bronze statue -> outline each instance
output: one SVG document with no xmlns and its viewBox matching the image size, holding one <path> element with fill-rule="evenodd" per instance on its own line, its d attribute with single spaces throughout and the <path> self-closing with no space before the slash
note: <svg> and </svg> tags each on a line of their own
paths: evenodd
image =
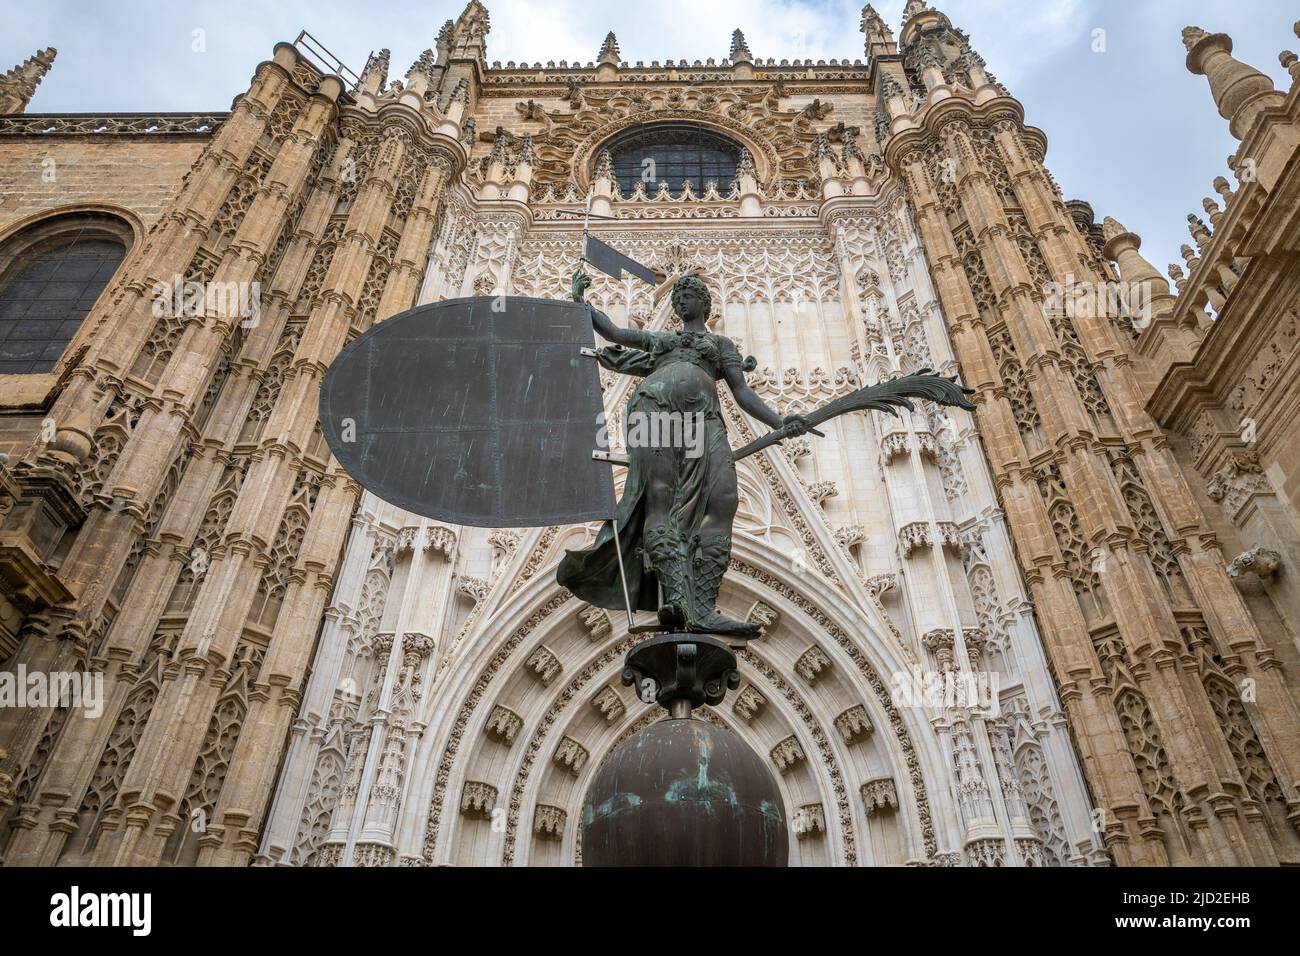
<svg viewBox="0 0 1300 956">
<path fill-rule="evenodd" d="M 705 323 L 711 311 L 711 296 L 702 280 L 689 274 L 676 281 L 671 300 L 683 330 L 656 332 L 617 327 L 601 310 L 588 306 L 595 331 L 614 345 L 597 349 L 598 362 L 610 370 L 643 378 L 626 406 L 625 425 L 629 428 L 627 481 L 614 518 L 619 534 L 607 521 L 590 549 L 566 552 L 557 572 L 557 581 L 589 604 L 612 609 L 624 607 L 617 545 L 621 545 L 627 584 L 627 600 L 635 610 L 655 610 L 664 629 L 753 638 L 760 630 L 756 624 L 725 618 L 715 604 L 732 549 L 732 525 L 738 502 L 735 461 L 770 444 L 808 432 L 822 436 L 815 426 L 837 415 L 856 410 L 874 409 L 897 415 L 899 406 L 913 410 L 909 396 L 973 410 L 967 389 L 926 369 L 852 392 L 805 416 L 780 416 L 747 385 L 743 372 L 753 369 L 752 360 L 743 360 L 729 337 L 707 331 Z M 632 422 L 664 414 L 702 423 L 702 438 L 693 449 L 683 440 L 653 443 L 631 441 Z M 735 451 L 730 447 L 717 389 L 718 380 L 726 381 L 739 407 L 774 430 Z M 580 302 L 592 279 L 581 269 L 574 273 L 572 298 Z"/>
<path fill-rule="evenodd" d="M 628 441 L 629 466 L 624 492 L 616 510 L 629 596 L 635 609 L 656 611 L 663 627 L 708 634 L 756 636 L 758 625 L 726 618 L 716 610 L 716 600 L 732 549 L 732 523 L 738 504 L 735 466 L 717 390 L 718 380 L 726 382 L 739 406 L 755 418 L 793 437 L 809 428 L 802 416 L 780 416 L 745 383 L 742 359 L 731 339 L 704 327 L 711 310 L 711 296 L 701 279 L 688 275 L 677 280 L 672 292 L 672 305 L 683 326 L 682 331 L 644 331 L 616 326 L 601 310 L 590 308 L 593 326 L 612 346 L 597 349 L 598 360 L 606 369 L 643 378 L 632 394 L 624 413 L 627 424 L 663 412 L 681 416 L 684 431 L 693 422 L 703 426 L 700 453 L 693 456 L 684 440 L 660 445 Z M 567 552 L 557 572 L 558 582 L 589 603 L 606 608 L 624 607 L 613 529 L 606 523 L 591 549 Z M 574 299 L 580 301 L 592 278 L 580 270 L 573 280 Z"/>
</svg>

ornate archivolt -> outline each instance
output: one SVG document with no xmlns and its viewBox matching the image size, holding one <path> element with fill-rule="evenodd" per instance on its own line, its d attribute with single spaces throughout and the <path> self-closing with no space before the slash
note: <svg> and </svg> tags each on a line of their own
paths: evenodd
<svg viewBox="0 0 1300 956">
<path fill-rule="evenodd" d="M 741 653 L 742 689 L 717 708 L 714 717 L 772 760 L 791 817 L 802 808 L 820 807 L 822 828 L 793 838 L 795 859 L 805 863 L 897 863 L 930 859 L 952 836 L 933 816 L 930 791 L 944 791 L 944 758 L 921 714 L 898 711 L 889 698 L 889 676 L 907 665 L 891 636 L 817 576 L 791 583 L 782 553 L 744 535 L 723 598 L 740 615 L 759 607 L 769 625 L 764 636 Z M 416 758 L 431 786 L 412 794 L 415 806 L 429 806 L 421 847 L 424 863 L 568 863 L 575 859 L 578 814 L 586 787 L 604 755 L 645 720 L 648 709 L 618 679 L 631 638 L 610 639 L 612 632 L 588 627 L 589 609 L 555 587 L 548 568 L 510 598 L 470 636 L 471 652 L 444 678 L 438 707 Z M 892 779 L 899 795 L 899 807 L 885 812 L 865 802 L 861 790 L 870 780 Z M 547 682 L 528 665 L 540 648 L 553 657 L 560 670 Z M 825 663 L 811 678 L 801 675 L 801 662 L 815 646 Z M 506 714 L 520 730 L 507 738 L 499 727 Z M 781 763 L 772 752 L 791 737 L 797 746 L 781 750 Z"/>
</svg>

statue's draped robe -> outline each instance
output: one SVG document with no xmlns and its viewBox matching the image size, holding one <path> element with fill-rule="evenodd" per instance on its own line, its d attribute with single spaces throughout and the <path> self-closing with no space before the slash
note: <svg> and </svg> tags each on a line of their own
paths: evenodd
<svg viewBox="0 0 1300 956">
<path fill-rule="evenodd" d="M 644 377 L 631 396 L 624 414 L 625 435 L 634 436 L 637 420 L 656 412 L 675 412 L 679 421 L 698 414 L 704 436 L 695 438 L 702 453 L 694 457 L 682 441 L 671 447 L 655 447 L 627 440 L 629 463 L 624 490 L 615 512 L 630 598 L 635 610 L 656 611 L 659 607 L 658 581 L 641 556 L 646 517 L 646 488 L 651 455 L 672 456 L 672 501 L 667 518 L 670 527 L 680 531 L 688 542 L 693 540 L 704 518 L 707 502 L 718 481 L 729 480 L 734 485 L 735 467 L 715 384 L 730 366 L 743 367 L 734 343 L 726 336 L 705 332 L 639 332 L 638 348 L 607 347 L 597 350 L 600 363 L 613 371 Z M 557 572 L 557 581 L 587 603 L 612 610 L 625 607 L 612 526 L 606 521 L 590 549 L 566 552 Z"/>
</svg>

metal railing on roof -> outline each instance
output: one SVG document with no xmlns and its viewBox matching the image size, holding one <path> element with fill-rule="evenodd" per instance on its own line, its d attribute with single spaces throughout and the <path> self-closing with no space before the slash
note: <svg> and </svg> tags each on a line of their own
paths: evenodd
<svg viewBox="0 0 1300 956">
<path fill-rule="evenodd" d="M 346 81 L 345 90 L 356 90 L 360 84 L 360 76 L 345 64 L 316 38 L 306 30 L 301 30 L 294 43 L 313 64 L 327 74 L 335 74 Z"/>
</svg>

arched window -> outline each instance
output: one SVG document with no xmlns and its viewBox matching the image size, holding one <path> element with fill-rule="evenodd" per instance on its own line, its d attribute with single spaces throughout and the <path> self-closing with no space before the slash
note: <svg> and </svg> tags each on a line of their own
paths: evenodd
<svg viewBox="0 0 1300 956">
<path fill-rule="evenodd" d="M 661 123 L 631 128 L 611 138 L 602 148 L 610 151 L 616 179 L 624 198 L 632 193 L 638 182 L 644 183 L 645 193 L 652 194 L 658 190 L 660 182 L 667 182 L 672 195 L 680 195 L 684 182 L 689 182 L 694 193 L 700 196 L 713 181 L 724 194 L 735 177 L 742 147 L 726 137 L 699 126 L 686 123 Z"/>
<path fill-rule="evenodd" d="M 133 236 L 126 222 L 106 214 L 71 214 L 42 221 L 10 238 L 0 250 L 0 374 L 38 373 L 51 371 L 124 258 Z"/>
</svg>

